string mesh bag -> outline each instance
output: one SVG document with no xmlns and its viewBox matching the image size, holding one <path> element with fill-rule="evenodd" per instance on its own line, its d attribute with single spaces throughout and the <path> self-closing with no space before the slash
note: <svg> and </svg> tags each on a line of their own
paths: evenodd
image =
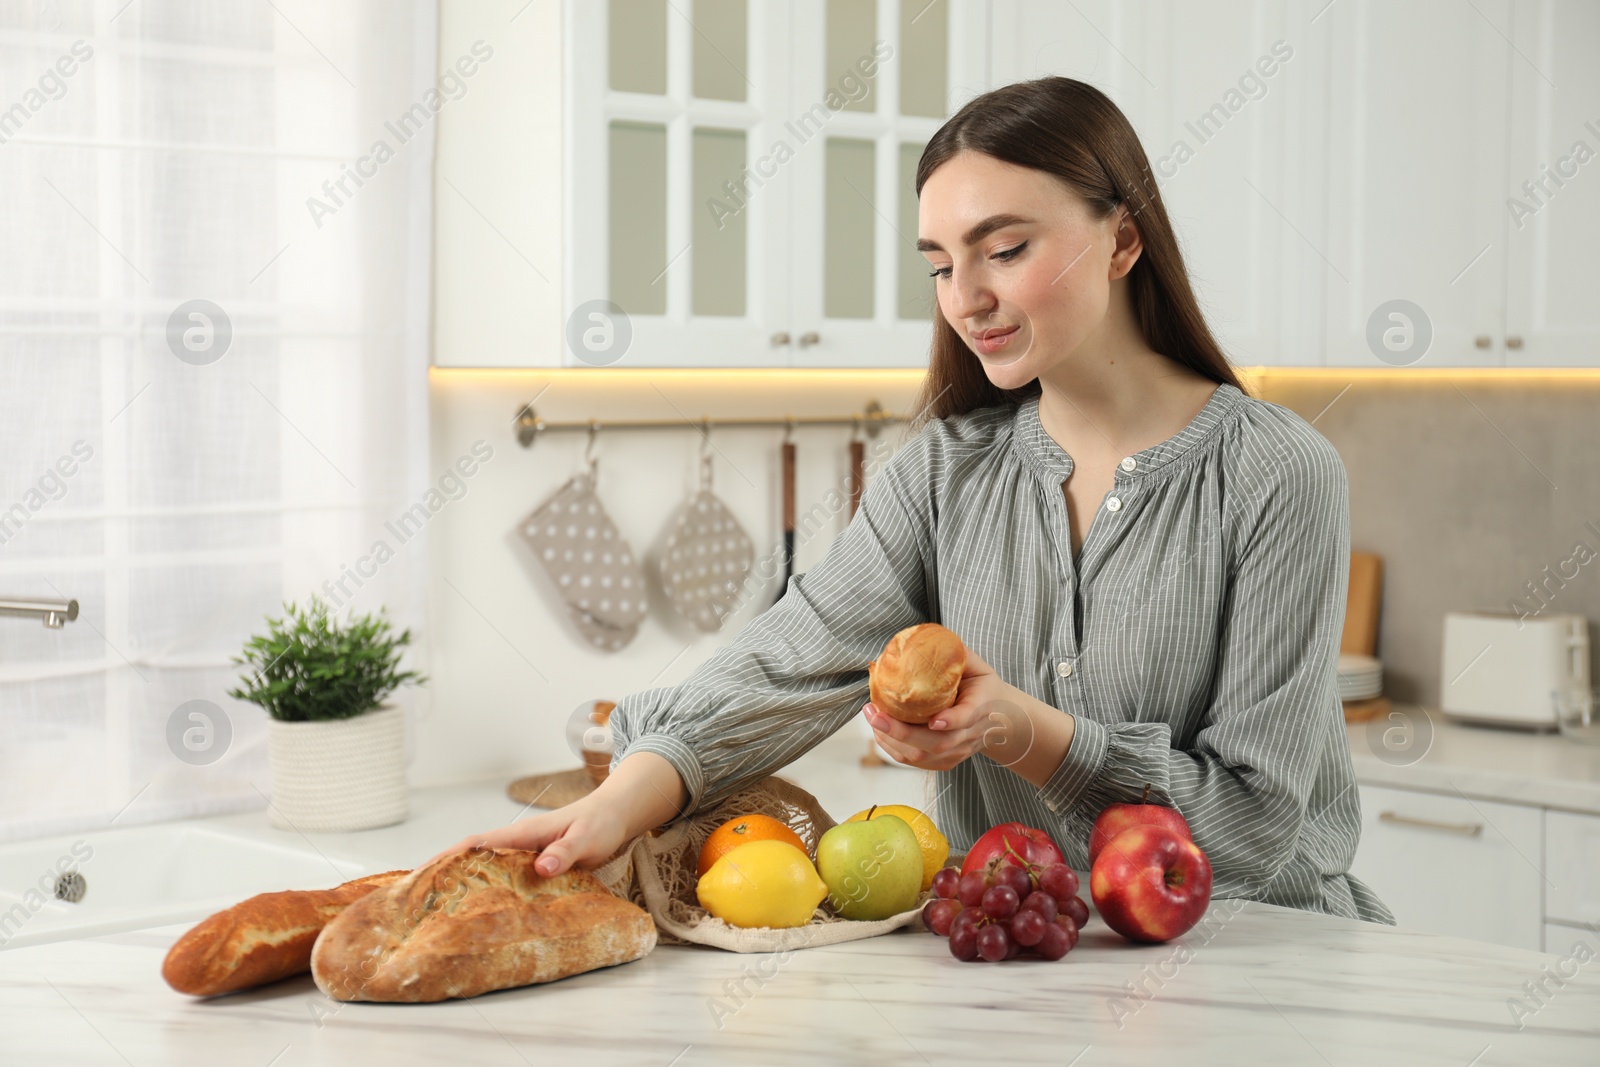
<svg viewBox="0 0 1600 1067">
<path fill-rule="evenodd" d="M 658 944 L 700 944 L 735 952 L 758 953 L 792 950 L 871 937 L 908 926 L 922 929 L 920 910 L 933 893 L 925 891 L 912 908 L 881 921 L 848 920 L 834 913 L 825 898 L 806 925 L 790 928 L 741 928 L 724 923 L 699 905 L 696 893 L 698 856 L 710 833 L 731 819 L 763 813 L 789 825 L 813 855 L 819 838 L 836 824 L 812 794 L 781 777 L 771 775 L 730 795 L 712 808 L 675 820 L 656 835 L 647 833 L 631 841 L 593 872 L 616 894 L 631 900 L 647 911 L 657 926 Z"/>
</svg>

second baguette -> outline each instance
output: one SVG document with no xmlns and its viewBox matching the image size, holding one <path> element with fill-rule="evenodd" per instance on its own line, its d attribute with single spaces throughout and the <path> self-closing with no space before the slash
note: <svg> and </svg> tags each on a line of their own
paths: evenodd
<svg viewBox="0 0 1600 1067">
<path fill-rule="evenodd" d="M 292 890 L 260 894 L 205 919 L 183 934 L 168 952 L 161 972 L 174 991 L 197 996 L 219 995 L 309 972 L 313 944 L 325 925 L 353 903 L 378 888 L 392 884 L 410 872 L 392 871 L 357 878 L 328 890 Z"/>
</svg>

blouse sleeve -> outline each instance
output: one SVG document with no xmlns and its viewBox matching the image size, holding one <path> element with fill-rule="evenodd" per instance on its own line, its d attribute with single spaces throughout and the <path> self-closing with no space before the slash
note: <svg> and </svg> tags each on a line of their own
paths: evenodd
<svg viewBox="0 0 1600 1067">
<path fill-rule="evenodd" d="M 1345 612 L 1349 558 L 1348 486 L 1345 469 L 1336 451 L 1318 436 L 1316 445 L 1291 451 L 1270 478 L 1259 470 L 1249 499 L 1259 506 L 1244 518 L 1217 653 L 1216 683 L 1209 713 L 1187 749 L 1174 748 L 1170 725 L 1164 722 L 1100 723 L 1078 715 L 1068 753 L 1041 790 L 1045 806 L 1062 813 L 1067 839 L 1086 840 L 1097 814 L 1113 802 L 1137 802 L 1149 782 L 1152 801 L 1176 807 L 1188 820 L 1195 840 L 1213 865 L 1215 897 L 1251 896 L 1268 884 L 1291 857 L 1304 820 L 1319 761 L 1341 713 L 1336 683 L 1336 662 Z"/>
<path fill-rule="evenodd" d="M 868 698 L 867 667 L 893 633 L 929 618 L 928 590 L 933 587 L 929 515 L 902 491 L 901 475 L 920 461 L 916 439 L 896 453 L 864 490 L 857 512 L 818 564 L 791 578 L 783 598 L 753 620 L 678 685 L 634 693 L 619 700 L 609 719 L 614 742 L 613 767 L 631 752 L 652 751 L 667 759 L 681 776 L 689 796 L 681 815 L 691 814 L 784 767 L 845 725 Z"/>
</svg>

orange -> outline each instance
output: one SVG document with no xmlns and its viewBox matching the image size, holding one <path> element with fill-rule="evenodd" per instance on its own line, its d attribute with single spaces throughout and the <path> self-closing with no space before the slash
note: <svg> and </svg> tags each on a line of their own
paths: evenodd
<svg viewBox="0 0 1600 1067">
<path fill-rule="evenodd" d="M 793 845 L 809 858 L 809 853 L 802 839 L 785 823 L 766 815 L 754 814 L 733 819 L 719 827 L 706 839 L 698 858 L 697 877 L 703 877 L 724 854 L 741 845 L 758 840 L 778 840 Z"/>
</svg>

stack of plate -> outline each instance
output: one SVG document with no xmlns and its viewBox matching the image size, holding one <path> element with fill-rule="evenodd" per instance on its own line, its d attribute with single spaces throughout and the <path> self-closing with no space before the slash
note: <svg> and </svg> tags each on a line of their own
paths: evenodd
<svg viewBox="0 0 1600 1067">
<path fill-rule="evenodd" d="M 1341 653 L 1338 658 L 1337 673 L 1339 694 L 1343 701 L 1365 700 L 1378 696 L 1382 690 L 1382 669 L 1380 660 L 1368 655 Z"/>
</svg>

